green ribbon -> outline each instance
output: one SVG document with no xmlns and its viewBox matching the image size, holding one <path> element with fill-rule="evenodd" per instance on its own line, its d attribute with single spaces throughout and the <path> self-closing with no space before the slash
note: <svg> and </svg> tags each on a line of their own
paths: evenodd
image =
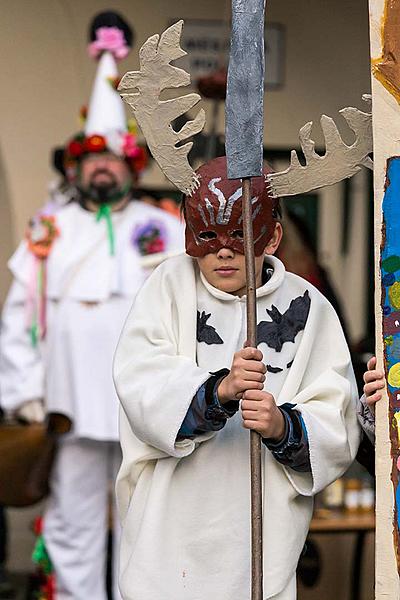
<svg viewBox="0 0 400 600">
<path fill-rule="evenodd" d="M 30 334 L 31 344 L 33 348 L 36 348 L 38 344 L 38 325 L 35 317 L 35 321 L 32 324 L 29 332 Z"/>
<path fill-rule="evenodd" d="M 115 240 L 114 231 L 111 214 L 112 212 L 110 204 L 101 204 L 96 214 L 96 222 L 100 222 L 103 218 L 106 221 L 108 237 L 110 249 L 110 253 L 113 257 L 115 254 Z"/>
<path fill-rule="evenodd" d="M 44 284 L 43 273 L 44 265 L 42 260 L 38 269 L 37 282 L 37 287 L 36 300 L 33 314 L 32 323 L 29 331 L 32 347 L 36 348 L 38 344 L 39 336 L 39 314 L 41 302 L 44 302 L 43 294 Z"/>
<path fill-rule="evenodd" d="M 39 566 L 47 576 L 53 573 L 53 567 L 48 553 L 45 544 L 43 536 L 39 535 L 36 541 L 34 549 L 32 554 L 32 558 L 33 562 Z"/>
</svg>

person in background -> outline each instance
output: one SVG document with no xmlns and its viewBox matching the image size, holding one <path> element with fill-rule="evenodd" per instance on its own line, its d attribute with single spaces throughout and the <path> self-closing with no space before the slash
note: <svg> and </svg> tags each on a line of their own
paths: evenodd
<svg viewBox="0 0 400 600">
<path fill-rule="evenodd" d="M 116 59 L 127 56 L 133 32 L 123 19 L 115 13 L 101 13 L 94 20 L 90 33 L 90 53 L 98 59 L 98 67 L 84 129 L 69 140 L 63 152 L 62 164 L 67 184 L 76 193 L 67 195 L 68 201 L 48 205 L 32 219 L 25 238 L 9 263 L 14 280 L 3 310 L 1 335 L 0 382 L 2 403 L 5 409 L 32 422 L 42 420 L 46 412 L 61 412 L 72 419 L 72 432 L 60 442 L 51 481 L 51 493 L 43 518 L 43 538 L 54 569 L 57 600 L 106 600 L 106 546 L 109 523 L 109 498 L 121 459 L 118 429 L 118 403 L 112 379 L 112 359 L 122 327 L 134 297 L 155 266 L 167 256 L 183 251 L 183 229 L 179 220 L 162 210 L 135 200 L 135 187 L 145 161 L 145 150 L 139 146 L 135 135 L 128 130 L 122 102 L 112 83 L 117 79 Z M 114 544 L 118 549 L 119 523 L 114 512 Z M 115 600 L 120 597 L 115 576 L 112 591 Z M 114 574 L 117 567 L 118 552 L 114 551 Z"/>
<path fill-rule="evenodd" d="M 330 302 L 338 315 L 347 339 L 347 328 L 341 305 L 338 297 L 331 283 L 327 272 L 318 262 L 317 252 L 306 224 L 299 216 L 288 210 L 284 209 L 285 235 L 277 251 L 277 255 L 284 264 L 287 270 L 304 278 L 316 287 Z"/>
</svg>

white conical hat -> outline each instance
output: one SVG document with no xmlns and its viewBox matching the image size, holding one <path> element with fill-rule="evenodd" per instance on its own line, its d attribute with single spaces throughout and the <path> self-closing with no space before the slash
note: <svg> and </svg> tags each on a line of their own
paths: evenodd
<svg viewBox="0 0 400 600">
<path fill-rule="evenodd" d="M 101 56 L 99 62 L 88 109 L 87 118 L 84 131 L 87 137 L 96 134 L 104 136 L 109 142 L 115 137 L 117 133 L 122 133 L 127 131 L 127 121 L 123 103 L 120 96 L 114 88 L 112 83 L 118 76 L 118 72 L 115 57 L 108 51 L 104 51 Z"/>
</svg>

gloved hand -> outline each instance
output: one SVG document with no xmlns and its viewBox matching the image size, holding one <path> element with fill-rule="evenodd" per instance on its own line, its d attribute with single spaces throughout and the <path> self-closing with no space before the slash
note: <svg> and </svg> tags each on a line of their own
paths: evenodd
<svg viewBox="0 0 400 600">
<path fill-rule="evenodd" d="M 25 401 L 15 412 L 15 416 L 28 422 L 29 423 L 42 423 L 45 419 L 46 414 L 43 401 L 39 399 Z"/>
</svg>

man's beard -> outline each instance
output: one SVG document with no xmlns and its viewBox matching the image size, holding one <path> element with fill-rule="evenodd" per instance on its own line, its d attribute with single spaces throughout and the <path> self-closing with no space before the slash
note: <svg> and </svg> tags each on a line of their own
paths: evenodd
<svg viewBox="0 0 400 600">
<path fill-rule="evenodd" d="M 121 200 L 126 195 L 130 187 L 129 181 L 122 185 L 118 181 L 112 173 L 106 169 L 98 169 L 92 175 L 87 186 L 79 185 L 79 190 L 82 196 L 83 200 L 91 200 L 98 205 L 112 203 Z M 99 181 L 96 181 L 98 175 L 107 175 L 107 178 L 103 178 Z"/>
</svg>

